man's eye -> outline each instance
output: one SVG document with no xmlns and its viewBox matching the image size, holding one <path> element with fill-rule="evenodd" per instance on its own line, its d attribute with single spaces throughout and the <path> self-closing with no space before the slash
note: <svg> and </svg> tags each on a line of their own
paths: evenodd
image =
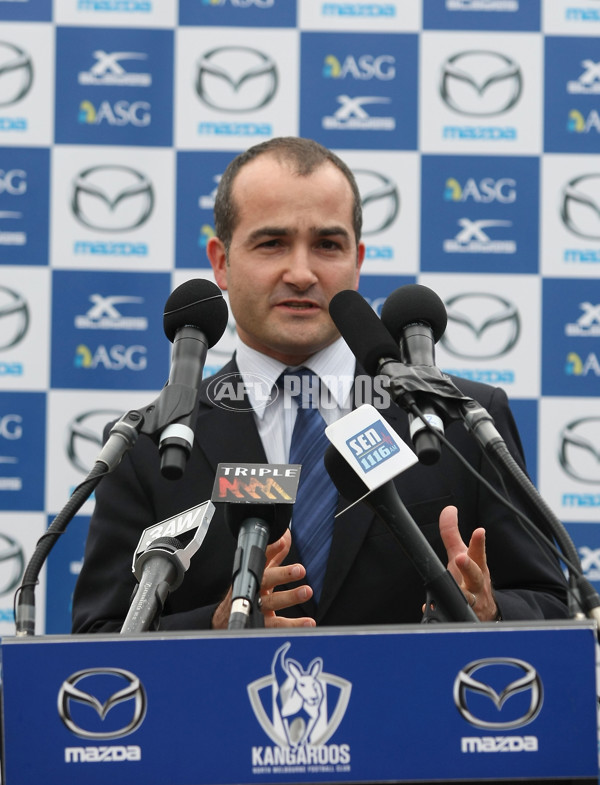
<svg viewBox="0 0 600 785">
<path fill-rule="evenodd" d="M 320 242 L 320 247 L 329 250 L 334 250 L 340 247 L 339 243 L 329 239 L 322 239 Z"/>
</svg>

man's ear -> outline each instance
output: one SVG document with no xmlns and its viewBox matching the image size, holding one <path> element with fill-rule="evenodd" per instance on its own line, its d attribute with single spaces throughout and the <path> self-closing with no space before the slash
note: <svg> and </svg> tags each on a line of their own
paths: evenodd
<svg viewBox="0 0 600 785">
<path fill-rule="evenodd" d="M 356 281 L 355 288 L 358 289 L 360 273 L 365 256 L 365 252 L 366 248 L 364 243 L 360 242 L 357 249 L 357 260 Z"/>
<path fill-rule="evenodd" d="M 206 248 L 207 255 L 213 270 L 216 283 L 223 290 L 227 290 L 227 256 L 223 242 L 218 237 L 212 236 L 208 241 Z"/>
</svg>

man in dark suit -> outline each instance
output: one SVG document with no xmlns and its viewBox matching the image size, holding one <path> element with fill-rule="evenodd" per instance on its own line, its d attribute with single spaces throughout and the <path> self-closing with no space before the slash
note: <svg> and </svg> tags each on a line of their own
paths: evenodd
<svg viewBox="0 0 600 785">
<path fill-rule="evenodd" d="M 326 385 L 328 376 L 355 378 L 355 361 L 330 318 L 327 305 L 338 291 L 357 288 L 362 259 L 360 199 L 352 174 L 339 158 L 312 141 L 289 138 L 272 140 L 237 157 L 222 176 L 215 207 L 215 235 L 206 248 L 219 286 L 228 292 L 240 341 L 235 357 L 216 377 L 203 383 L 193 450 L 184 477 L 175 483 L 160 477 L 158 452 L 152 440 L 142 436 L 118 468 L 98 486 L 84 562 L 74 597 L 73 628 L 76 632 L 119 630 L 135 584 L 130 563 L 142 529 L 210 498 L 216 469 L 219 462 L 288 463 L 295 410 L 261 409 L 253 400 L 244 400 L 238 411 L 219 406 L 213 390 L 226 375 L 260 373 L 275 385 L 283 370 L 309 368 Z M 567 615 L 565 582 L 555 557 L 521 529 L 514 517 L 445 449 L 438 464 L 429 467 L 417 464 L 395 479 L 401 498 L 481 620 L 562 618 Z M 425 595 L 421 581 L 409 559 L 385 526 L 361 504 L 335 518 L 323 584 L 317 602 L 293 535 L 295 526 L 270 548 L 260 596 L 267 626 L 340 625 L 420 622 Z M 164 630 L 226 627 L 231 604 L 229 588 L 236 542 L 218 509 L 201 548 L 194 558 L 181 588 L 169 595 L 159 626 Z M 455 379 L 460 389 L 487 409 L 515 459 L 523 465 L 521 445 L 505 394 L 499 389 Z M 461 454 L 496 487 L 499 483 L 470 436 L 456 423 L 446 432 Z M 333 406 L 322 414 L 328 423 L 352 410 L 355 402 L 349 389 L 332 389 Z M 382 413 L 404 440 L 410 443 L 406 414 L 391 403 Z M 349 505 L 340 498 L 338 510 Z"/>
</svg>

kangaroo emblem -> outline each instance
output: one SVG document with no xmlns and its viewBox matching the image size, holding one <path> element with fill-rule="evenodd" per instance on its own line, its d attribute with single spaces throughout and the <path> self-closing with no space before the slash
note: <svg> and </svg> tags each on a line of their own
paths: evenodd
<svg viewBox="0 0 600 785">
<path fill-rule="evenodd" d="M 323 666 L 322 657 L 314 658 L 305 671 L 297 660 L 285 656 L 291 644 L 285 643 L 276 653 L 273 660 L 272 671 L 278 689 L 276 698 L 278 711 L 282 721 L 288 744 L 294 748 L 310 743 L 312 738 L 320 736 L 327 724 L 327 699 L 325 686 L 319 679 Z"/>
</svg>

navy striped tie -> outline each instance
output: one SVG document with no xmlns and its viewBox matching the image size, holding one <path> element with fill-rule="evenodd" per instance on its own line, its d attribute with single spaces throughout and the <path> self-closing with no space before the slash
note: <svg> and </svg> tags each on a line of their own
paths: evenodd
<svg viewBox="0 0 600 785">
<path fill-rule="evenodd" d="M 325 434 L 326 424 L 318 409 L 320 380 L 311 370 L 303 368 L 299 370 L 284 372 L 280 378 L 288 377 L 283 386 L 298 404 L 297 414 L 291 441 L 289 462 L 302 465 L 297 497 L 293 510 L 291 532 L 307 572 L 307 580 L 313 591 L 314 600 L 319 601 L 329 553 L 338 498 L 337 491 L 324 466 L 324 454 L 329 442 Z"/>
</svg>

